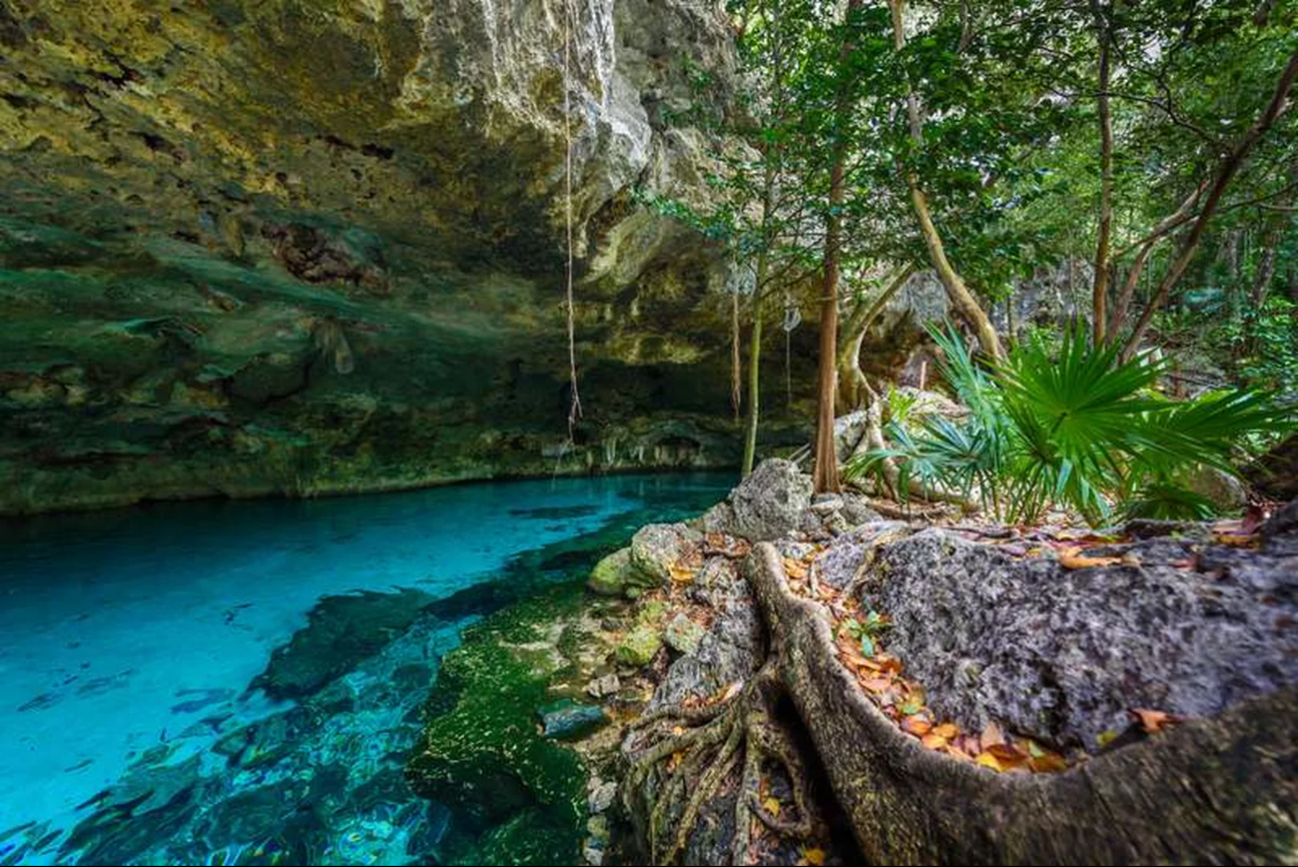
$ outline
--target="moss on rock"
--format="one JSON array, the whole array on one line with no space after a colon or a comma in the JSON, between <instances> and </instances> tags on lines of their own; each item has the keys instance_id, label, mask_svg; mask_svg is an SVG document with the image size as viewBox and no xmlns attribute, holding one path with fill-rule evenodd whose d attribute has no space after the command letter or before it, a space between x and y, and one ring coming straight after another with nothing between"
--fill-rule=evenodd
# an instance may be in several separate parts
<instances>
[{"instance_id":1,"label":"moss on rock","mask_svg":"<svg viewBox=\"0 0 1298 867\"><path fill-rule=\"evenodd\" d=\"M658 628L646 624L642 624L637 626L628 633L617 647L615 652L617 660L622 663L634 666L642 666L651 661L663 644Z\"/></svg>"}]
</instances>

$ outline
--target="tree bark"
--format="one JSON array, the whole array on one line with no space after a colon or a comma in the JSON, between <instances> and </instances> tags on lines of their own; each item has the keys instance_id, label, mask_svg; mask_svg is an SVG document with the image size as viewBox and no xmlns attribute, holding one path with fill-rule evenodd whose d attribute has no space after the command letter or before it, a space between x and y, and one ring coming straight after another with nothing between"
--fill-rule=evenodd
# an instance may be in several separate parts
<instances>
[{"instance_id":1,"label":"tree bark","mask_svg":"<svg viewBox=\"0 0 1298 867\"><path fill-rule=\"evenodd\" d=\"M868 393L870 389L859 363L860 353L866 334L891 300L914 272L914 263L908 263L897 271L878 297L868 304L857 304L841 331L848 338L840 349L838 361L838 383L840 395L839 412L847 412L860 408L863 404L863 392Z\"/></svg>"},{"instance_id":2,"label":"tree bark","mask_svg":"<svg viewBox=\"0 0 1298 867\"><path fill-rule=\"evenodd\" d=\"M1207 187L1208 181L1204 181L1181 203L1177 210L1158 224L1151 233L1136 243L1137 257L1129 270L1123 287L1114 304L1108 327L1107 338L1110 343L1116 342L1122 326L1125 322L1141 276L1154 249L1168 234L1187 221L1194 206ZM1119 257L1129 251L1131 247L1118 252Z\"/></svg>"},{"instance_id":3,"label":"tree bark","mask_svg":"<svg viewBox=\"0 0 1298 867\"><path fill-rule=\"evenodd\" d=\"M841 250L842 219L841 212L845 197L846 137L848 133L850 100L852 96L849 78L844 69L837 99L833 150L824 253L824 276L822 286L819 350L818 412L813 477L815 493L837 492L841 490L834 440L835 403L837 392L837 350L838 292ZM845 33L840 56L841 65L845 68L853 50L849 27ZM844 21L849 24L864 0L848 0Z\"/></svg>"},{"instance_id":4,"label":"tree bark","mask_svg":"<svg viewBox=\"0 0 1298 867\"><path fill-rule=\"evenodd\" d=\"M1207 199L1160 282L1157 292L1147 305L1122 351L1122 358L1128 359L1134 356L1155 312L1164 304L1196 253L1208 224L1218 207L1225 190L1244 163L1252 149L1289 107L1289 97L1298 73L1298 52L1294 52L1281 74L1271 99L1266 108L1250 128L1225 157L1220 164Z\"/></svg>"},{"instance_id":5,"label":"tree bark","mask_svg":"<svg viewBox=\"0 0 1298 867\"><path fill-rule=\"evenodd\" d=\"M920 186L917 174L908 169L906 178L909 194L931 262L947 292L952 305L974 330L983 352L998 360L1004 357L1003 348L989 318L946 255L944 243L933 221L927 197ZM907 101L911 138L916 147L922 146L922 121L917 95L907 81ZM904 0L888 0L892 15L895 47L900 52L905 46L904 18Z\"/></svg>"},{"instance_id":6,"label":"tree bark","mask_svg":"<svg viewBox=\"0 0 1298 867\"><path fill-rule=\"evenodd\" d=\"M752 304L752 327L749 350L748 389L748 402L745 426L745 438L741 472L742 477L747 477L752 471L755 461L755 453L760 411L759 372L763 326L762 309L762 294L760 290L754 292ZM758 269L758 287L766 268L766 255L764 251L759 258Z\"/></svg>"},{"instance_id":7,"label":"tree bark","mask_svg":"<svg viewBox=\"0 0 1298 867\"><path fill-rule=\"evenodd\" d=\"M839 662L824 606L790 593L777 548L762 542L751 553L744 569L771 636L773 675L790 698L824 765L834 796L843 810L866 863L897 864L1283 863L1292 857L1293 828L1298 821L1298 778L1292 771L1298 761L1298 694L1292 689L1239 704L1215 718L1191 720L1146 741L1103 754L1057 775L995 774L925 748L890 721L864 696L852 675Z\"/></svg>"},{"instance_id":8,"label":"tree bark","mask_svg":"<svg viewBox=\"0 0 1298 867\"><path fill-rule=\"evenodd\" d=\"M1095 22L1099 52L1098 63L1098 108L1101 143L1101 193L1098 226L1098 235L1094 266L1093 303L1093 345L1098 347L1104 344L1107 312L1110 243L1112 224L1113 171L1113 145L1112 120L1109 91L1111 74L1110 41L1110 27L1099 0L1091 0L1091 7Z\"/></svg>"}]
</instances>

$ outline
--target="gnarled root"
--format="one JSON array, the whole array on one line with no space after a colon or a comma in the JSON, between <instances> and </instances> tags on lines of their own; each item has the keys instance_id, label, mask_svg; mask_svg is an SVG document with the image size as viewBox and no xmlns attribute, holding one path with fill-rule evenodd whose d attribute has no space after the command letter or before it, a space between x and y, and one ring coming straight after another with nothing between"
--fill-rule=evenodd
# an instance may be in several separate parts
<instances>
[{"instance_id":1,"label":"gnarled root","mask_svg":"<svg viewBox=\"0 0 1298 867\"><path fill-rule=\"evenodd\" d=\"M785 691L769 660L738 692L716 703L696 708L664 707L645 715L634 724L632 729L649 730L659 738L633 757L629 782L637 787L666 760L656 802L651 812L648 836L653 864L671 864L681 856L706 804L722 789L737 767L743 767L735 807L735 832L731 850L734 864L750 863L752 820L753 816L772 832L785 837L806 838L812 830L807 772L787 730L774 716L774 709ZM767 761L781 764L792 786L794 818L775 816L764 807L759 796L763 766ZM663 847L666 821L683 800L669 846Z\"/></svg>"}]
</instances>

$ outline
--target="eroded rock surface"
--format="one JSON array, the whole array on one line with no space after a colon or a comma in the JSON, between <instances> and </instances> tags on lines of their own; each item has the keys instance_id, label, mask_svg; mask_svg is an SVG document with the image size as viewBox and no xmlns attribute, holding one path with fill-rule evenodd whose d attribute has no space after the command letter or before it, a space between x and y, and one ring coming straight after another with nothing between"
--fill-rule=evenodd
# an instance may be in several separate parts
<instances>
[{"instance_id":1,"label":"eroded rock surface","mask_svg":"<svg viewBox=\"0 0 1298 867\"><path fill-rule=\"evenodd\" d=\"M1286 536L1269 540L1260 552L1167 535L1095 549L1089 553L1125 557L1134 564L1065 569L1051 556L1019 556L1004 547L965 538L955 531L932 528L881 546L863 587L863 605L890 614L895 625L885 641L924 687L935 710L973 731L994 720L1051 744L1097 748L1100 733L1125 729L1130 708L1153 708L1187 716L1211 716L1236 703L1298 682L1298 562ZM851 581L855 561L836 552L853 542L843 539L822 556L823 573L830 584Z\"/></svg>"},{"instance_id":2,"label":"eroded rock surface","mask_svg":"<svg viewBox=\"0 0 1298 867\"><path fill-rule=\"evenodd\" d=\"M111 505L146 499L385 490L460 479L612 469L735 465L740 442L728 408L725 287L735 276L718 251L685 227L633 202L632 190L693 201L706 192L707 139L699 129L663 121L701 98L723 111L731 82L731 30L716 7L674 0L551 0L513 5L474 0L333 4L234 2L165 7L123 0L87 5L21 0L0 14L0 415L0 514ZM568 443L567 353L563 318L566 136L572 131L578 354L586 417ZM568 8L574 16L568 86L572 123L565 125L563 51ZM701 96L689 82L689 69L707 69L716 87Z\"/></svg>"}]
</instances>

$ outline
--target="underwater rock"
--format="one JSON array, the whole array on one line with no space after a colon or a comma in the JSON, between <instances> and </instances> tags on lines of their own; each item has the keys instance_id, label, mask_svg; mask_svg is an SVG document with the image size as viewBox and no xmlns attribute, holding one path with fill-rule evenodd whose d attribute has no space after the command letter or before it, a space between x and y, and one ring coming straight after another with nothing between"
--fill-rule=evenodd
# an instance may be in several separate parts
<instances>
[{"instance_id":1,"label":"underwater rock","mask_svg":"<svg viewBox=\"0 0 1298 867\"><path fill-rule=\"evenodd\" d=\"M588 733L608 721L602 707L581 704L570 699L564 699L558 702L544 706L538 709L544 736L559 739L579 737Z\"/></svg>"},{"instance_id":2,"label":"underwater rock","mask_svg":"<svg viewBox=\"0 0 1298 867\"><path fill-rule=\"evenodd\" d=\"M318 691L336 677L354 668L362 660L379 652L421 617L422 609L434 600L431 596L416 590L405 589L392 593L363 592L358 594L325 597L308 613L308 625L294 634L289 644L275 649L265 671L253 682L254 688L261 688L273 699L300 699Z\"/></svg>"},{"instance_id":3,"label":"underwater rock","mask_svg":"<svg viewBox=\"0 0 1298 867\"><path fill-rule=\"evenodd\" d=\"M443 853L444 860L495 864L500 857L516 863L570 863L579 853L586 778L577 754L541 734L535 711L555 701L548 686L586 640L566 627L555 631L554 625L565 623L579 611L584 595L580 585L566 585L497 612L465 632L463 644L445 657L426 714L426 727L406 766L407 781L417 794L450 807L453 827L471 829L451 847L459 854Z\"/></svg>"}]
</instances>

